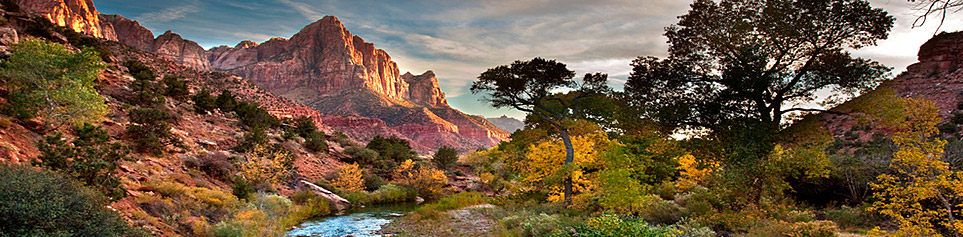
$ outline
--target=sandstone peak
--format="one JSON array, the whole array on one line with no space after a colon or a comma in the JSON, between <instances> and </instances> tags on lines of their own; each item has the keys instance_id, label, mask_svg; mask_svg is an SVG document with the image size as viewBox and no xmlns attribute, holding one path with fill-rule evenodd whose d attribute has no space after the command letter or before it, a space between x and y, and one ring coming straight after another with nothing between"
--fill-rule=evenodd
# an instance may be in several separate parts
<instances>
[{"instance_id":1,"label":"sandstone peak","mask_svg":"<svg viewBox=\"0 0 963 237\"><path fill-rule=\"evenodd\" d=\"M250 40L244 40L237 44L234 48L253 48L258 46L259 45L255 42Z\"/></svg>"},{"instance_id":2,"label":"sandstone peak","mask_svg":"<svg viewBox=\"0 0 963 237\"><path fill-rule=\"evenodd\" d=\"M101 21L100 14L95 8L92 0L18 0L18 5L26 12L42 16L50 20L52 23L70 28L77 32L85 33L92 36L112 40L117 40L117 36L109 22Z\"/></svg>"}]
</instances>

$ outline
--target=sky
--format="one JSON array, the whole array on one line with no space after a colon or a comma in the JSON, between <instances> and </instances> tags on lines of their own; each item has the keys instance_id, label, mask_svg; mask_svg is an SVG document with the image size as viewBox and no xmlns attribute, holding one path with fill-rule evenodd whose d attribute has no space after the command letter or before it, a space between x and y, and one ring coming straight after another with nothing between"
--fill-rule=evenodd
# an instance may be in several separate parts
<instances>
[{"instance_id":1,"label":"sky","mask_svg":"<svg viewBox=\"0 0 963 237\"><path fill-rule=\"evenodd\" d=\"M94 0L96 7L101 13L122 15L138 21L157 35L169 29L208 48L224 45L233 46L243 40L263 42L273 37L289 38L303 27L328 15L337 16L351 32L385 50L399 66L402 73L409 71L417 75L430 69L435 72L451 106L464 112L492 117L506 115L520 119L524 117L524 112L506 109L495 110L469 92L470 84L486 69L536 57L555 59L566 64L579 75L590 72L608 72L611 84L619 90L629 74L631 60L640 56L666 57L667 44L663 29L677 22L677 16L685 14L692 0L471 0L461 1L439 0L387 1L367 0L174 0L156 1ZM914 62L920 45L937 33L938 20L931 20L921 27L911 27L918 13L907 0L870 0L873 6L884 9L898 19L888 38L875 46L852 51L856 56L873 59L893 68L894 76ZM963 13L949 14L940 30L950 32L963 29Z\"/></svg>"}]
</instances>

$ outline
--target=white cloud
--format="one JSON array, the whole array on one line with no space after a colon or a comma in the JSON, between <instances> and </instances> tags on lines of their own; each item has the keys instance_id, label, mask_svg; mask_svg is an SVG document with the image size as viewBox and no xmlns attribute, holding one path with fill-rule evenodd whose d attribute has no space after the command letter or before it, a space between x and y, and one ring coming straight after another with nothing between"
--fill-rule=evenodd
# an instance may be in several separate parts
<instances>
[{"instance_id":1,"label":"white cloud","mask_svg":"<svg viewBox=\"0 0 963 237\"><path fill-rule=\"evenodd\" d=\"M309 20L314 21L321 19L324 15L320 13L311 7L311 5L303 3L291 1L292 0L277 0L278 2L291 8Z\"/></svg>"},{"instance_id":2,"label":"white cloud","mask_svg":"<svg viewBox=\"0 0 963 237\"><path fill-rule=\"evenodd\" d=\"M134 19L145 22L167 22L183 18L189 14L198 12L201 10L196 6L190 5L188 6L182 6L174 7L163 9L159 11L145 13L138 16Z\"/></svg>"}]
</instances>

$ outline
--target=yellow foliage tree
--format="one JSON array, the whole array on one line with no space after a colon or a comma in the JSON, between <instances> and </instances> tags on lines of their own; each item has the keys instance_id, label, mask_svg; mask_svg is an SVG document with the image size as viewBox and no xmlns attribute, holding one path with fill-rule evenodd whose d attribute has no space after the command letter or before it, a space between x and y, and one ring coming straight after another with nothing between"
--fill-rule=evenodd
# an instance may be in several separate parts
<instances>
[{"instance_id":1,"label":"yellow foliage tree","mask_svg":"<svg viewBox=\"0 0 963 237\"><path fill-rule=\"evenodd\" d=\"M701 161L696 160L696 157L690 154L686 154L677 158L679 163L680 177L676 184L677 188L680 190L689 190L691 189L700 183L715 170L719 166L718 162L712 161Z\"/></svg>"},{"instance_id":2,"label":"yellow foliage tree","mask_svg":"<svg viewBox=\"0 0 963 237\"><path fill-rule=\"evenodd\" d=\"M350 191L355 192L364 190L364 186L363 171L357 163L352 164L343 166L338 169L338 178L333 184L339 188L345 191Z\"/></svg>"},{"instance_id":3,"label":"yellow foliage tree","mask_svg":"<svg viewBox=\"0 0 963 237\"><path fill-rule=\"evenodd\" d=\"M903 236L940 236L934 225L939 225L957 236L963 231L963 222L957 219L963 208L963 172L950 170L948 163L941 160L945 140L932 137L938 133L936 126L941 119L933 102L924 100L908 98L902 102L905 115L897 123L899 130L892 137L898 148L889 167L891 172L878 176L872 187L878 191L874 196L877 200L870 209L877 211L895 221L899 228L895 233L888 233L875 229L876 234L893 234Z\"/></svg>"},{"instance_id":4,"label":"yellow foliage tree","mask_svg":"<svg viewBox=\"0 0 963 237\"><path fill-rule=\"evenodd\" d=\"M599 155L604 153L613 142L608 137L603 131L598 131L571 138L575 152L574 160L569 168L565 168L565 148L560 140L551 140L530 145L520 168L524 177L522 181L536 185L541 185L548 188L550 192L548 200L553 201L564 201L563 182L566 178L571 178L574 193L589 192L595 189L598 183L596 175L584 172L587 170L598 170L603 166Z\"/></svg>"},{"instance_id":5,"label":"yellow foliage tree","mask_svg":"<svg viewBox=\"0 0 963 237\"><path fill-rule=\"evenodd\" d=\"M286 151L282 149L271 149L262 145L255 145L251 152L247 154L246 158L240 165L240 176L255 185L270 185L272 186L289 177L293 168L293 159L295 158Z\"/></svg>"},{"instance_id":6,"label":"yellow foliage tree","mask_svg":"<svg viewBox=\"0 0 963 237\"><path fill-rule=\"evenodd\" d=\"M437 198L442 192L444 187L447 183L447 178L443 171L422 165L418 165L410 159L403 162L395 171L395 180L401 184L417 191L422 196L426 198Z\"/></svg>"}]
</instances>

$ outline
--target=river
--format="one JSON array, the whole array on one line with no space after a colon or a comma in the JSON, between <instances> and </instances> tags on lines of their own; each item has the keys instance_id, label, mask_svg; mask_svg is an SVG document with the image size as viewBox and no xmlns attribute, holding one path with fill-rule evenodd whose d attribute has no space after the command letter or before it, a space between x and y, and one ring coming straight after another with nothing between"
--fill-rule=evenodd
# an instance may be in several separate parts
<instances>
[{"instance_id":1,"label":"river","mask_svg":"<svg viewBox=\"0 0 963 237\"><path fill-rule=\"evenodd\" d=\"M413 203L404 204L382 205L350 210L344 215L323 217L300 224L286 233L289 236L321 236L325 237L332 236L352 236L357 237L382 236L377 233L383 226L415 209L417 205Z\"/></svg>"}]
</instances>

